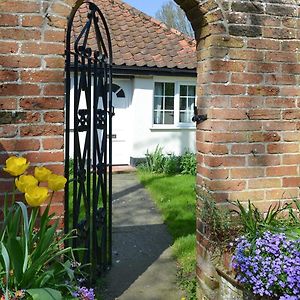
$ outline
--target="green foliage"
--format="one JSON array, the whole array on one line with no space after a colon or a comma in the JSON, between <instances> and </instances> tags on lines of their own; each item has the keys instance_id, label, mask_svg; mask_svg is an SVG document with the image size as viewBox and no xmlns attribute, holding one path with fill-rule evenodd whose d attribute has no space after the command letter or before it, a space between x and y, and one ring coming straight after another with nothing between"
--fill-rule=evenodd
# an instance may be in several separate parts
<instances>
[{"instance_id":1,"label":"green foliage","mask_svg":"<svg viewBox=\"0 0 300 300\"><path fill-rule=\"evenodd\" d=\"M200 190L199 189L198 194L201 200L200 219L205 225L206 230L205 234L208 236L211 241L211 248L215 254L217 249L222 252L222 249L226 248L229 242L233 241L241 232L241 228L238 216L231 211L226 207L221 207L217 205L212 195L207 192L208 191Z\"/></svg>"},{"instance_id":2,"label":"green foliage","mask_svg":"<svg viewBox=\"0 0 300 300\"><path fill-rule=\"evenodd\" d=\"M52 220L53 215L49 215L50 204L47 207L39 220L38 216L39 208L33 208L28 216L27 208L23 202L15 202L11 207L5 206L3 211L4 219L0 229L1 245L0 264L0 276L7 279L0 282L0 287L3 293L7 295L7 300L9 291L28 290L39 288L50 288L63 291L68 292L69 286L65 282L74 283L75 280L74 271L71 267L71 263L69 259L73 259L73 250L69 247L63 248L64 241L70 238L70 235L66 235L61 231L58 230L58 220Z\"/></svg>"},{"instance_id":3,"label":"green foliage","mask_svg":"<svg viewBox=\"0 0 300 300\"><path fill-rule=\"evenodd\" d=\"M178 275L179 285L184 288L188 295L187 299L196 299L196 277L195 273L196 257L196 241L195 236L196 210L195 177L191 175L185 175L167 176L163 174L155 174L139 170L138 175L141 183L150 191L151 195L162 214L174 241L173 248L173 252L175 257L178 262Z\"/></svg>"},{"instance_id":4,"label":"green foliage","mask_svg":"<svg viewBox=\"0 0 300 300\"><path fill-rule=\"evenodd\" d=\"M170 175L174 175L180 173L180 157L175 156L174 154L169 154L165 159L163 170L165 174Z\"/></svg>"},{"instance_id":5,"label":"green foliage","mask_svg":"<svg viewBox=\"0 0 300 300\"><path fill-rule=\"evenodd\" d=\"M139 169L142 170L153 173L164 173L168 175L183 174L196 175L196 157L194 153L187 151L181 156L177 156L173 153L166 155L163 152L163 148L158 145L154 152L147 151L146 156L146 162L138 166Z\"/></svg>"},{"instance_id":6,"label":"green foliage","mask_svg":"<svg viewBox=\"0 0 300 300\"><path fill-rule=\"evenodd\" d=\"M280 221L278 219L279 214L285 209L280 207L280 205L270 206L266 214L262 213L258 209L254 204L249 201L246 209L241 202L237 201L233 203L238 209L239 216L245 233L251 242L267 230L274 228L278 228L279 229L278 225L280 225Z\"/></svg>"},{"instance_id":7,"label":"green foliage","mask_svg":"<svg viewBox=\"0 0 300 300\"><path fill-rule=\"evenodd\" d=\"M196 158L195 154L189 151L186 151L182 156L180 162L181 173L184 174L196 175Z\"/></svg>"},{"instance_id":8,"label":"green foliage","mask_svg":"<svg viewBox=\"0 0 300 300\"><path fill-rule=\"evenodd\" d=\"M153 153L149 153L147 150L146 157L145 169L150 172L155 173L162 173L164 169L165 157L162 151L162 147L159 146L158 145Z\"/></svg>"}]
</instances>

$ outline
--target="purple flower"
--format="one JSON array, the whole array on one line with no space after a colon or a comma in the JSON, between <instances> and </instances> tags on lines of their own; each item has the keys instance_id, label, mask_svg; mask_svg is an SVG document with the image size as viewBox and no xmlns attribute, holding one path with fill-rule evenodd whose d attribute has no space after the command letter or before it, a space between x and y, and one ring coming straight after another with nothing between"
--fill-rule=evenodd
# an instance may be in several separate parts
<instances>
[{"instance_id":1,"label":"purple flower","mask_svg":"<svg viewBox=\"0 0 300 300\"><path fill-rule=\"evenodd\" d=\"M76 297L82 300L93 300L95 299L94 290L91 288L89 289L85 287L81 287L77 289L77 291L72 294L74 298L75 297Z\"/></svg>"},{"instance_id":2,"label":"purple flower","mask_svg":"<svg viewBox=\"0 0 300 300\"><path fill-rule=\"evenodd\" d=\"M255 294L262 296L279 297L280 300L299 300L300 284L300 240L289 240L284 234L280 233L274 234L268 231L251 243L245 237L241 237L238 242L233 259L233 266L237 274L236 279Z\"/></svg>"}]
</instances>

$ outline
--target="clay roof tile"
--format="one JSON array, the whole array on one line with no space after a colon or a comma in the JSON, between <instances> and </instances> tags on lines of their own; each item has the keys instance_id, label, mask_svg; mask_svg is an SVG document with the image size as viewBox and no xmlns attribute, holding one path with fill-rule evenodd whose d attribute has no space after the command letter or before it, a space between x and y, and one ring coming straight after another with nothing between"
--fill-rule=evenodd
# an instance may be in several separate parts
<instances>
[{"instance_id":1,"label":"clay roof tile","mask_svg":"<svg viewBox=\"0 0 300 300\"><path fill-rule=\"evenodd\" d=\"M168 27L161 22L145 14L120 0L94 0L94 2L100 9L105 17L111 32L113 51L113 61L115 65L140 66L195 69L197 64L196 57L196 41L174 29ZM77 37L85 24L88 11L87 6L82 5L74 19L72 36ZM92 43L96 33L91 29L91 38L88 43Z\"/></svg>"}]
</instances>

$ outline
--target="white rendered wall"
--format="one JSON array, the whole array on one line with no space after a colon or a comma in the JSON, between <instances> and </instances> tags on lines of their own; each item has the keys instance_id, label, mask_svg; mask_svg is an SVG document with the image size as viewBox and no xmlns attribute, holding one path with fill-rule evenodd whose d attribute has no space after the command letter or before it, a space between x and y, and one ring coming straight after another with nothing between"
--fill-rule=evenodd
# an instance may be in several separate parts
<instances>
[{"instance_id":1,"label":"white rendered wall","mask_svg":"<svg viewBox=\"0 0 300 300\"><path fill-rule=\"evenodd\" d=\"M179 128L175 128L171 125L153 125L153 98L154 82L157 81L183 82L196 83L196 79L192 78L164 77L135 77L133 84L133 95L131 111L133 117L132 120L132 142L131 157L138 158L144 157L147 150L150 152L154 151L157 145L160 145L165 153L174 153L178 155L182 154L187 149L194 152L196 151L195 123L189 127Z\"/></svg>"}]
</instances>

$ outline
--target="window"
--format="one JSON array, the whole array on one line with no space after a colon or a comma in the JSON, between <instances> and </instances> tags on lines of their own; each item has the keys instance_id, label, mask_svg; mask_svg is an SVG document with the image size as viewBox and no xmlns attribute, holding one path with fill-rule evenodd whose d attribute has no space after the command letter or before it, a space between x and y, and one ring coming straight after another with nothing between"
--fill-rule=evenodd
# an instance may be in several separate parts
<instances>
[{"instance_id":1,"label":"window","mask_svg":"<svg viewBox=\"0 0 300 300\"><path fill-rule=\"evenodd\" d=\"M155 82L154 97L154 124L174 124L174 105L175 87L174 83L169 83L157 82L156 84Z\"/></svg>"},{"instance_id":2,"label":"window","mask_svg":"<svg viewBox=\"0 0 300 300\"><path fill-rule=\"evenodd\" d=\"M191 84L180 83L166 82L155 82L154 87L153 125L174 125L179 127L182 126L190 126L192 122L196 95L196 89L195 85Z\"/></svg>"},{"instance_id":3,"label":"window","mask_svg":"<svg viewBox=\"0 0 300 300\"><path fill-rule=\"evenodd\" d=\"M180 85L180 101L179 122L182 123L191 123L192 118L194 109L196 93L196 89L194 85Z\"/></svg>"}]
</instances>

